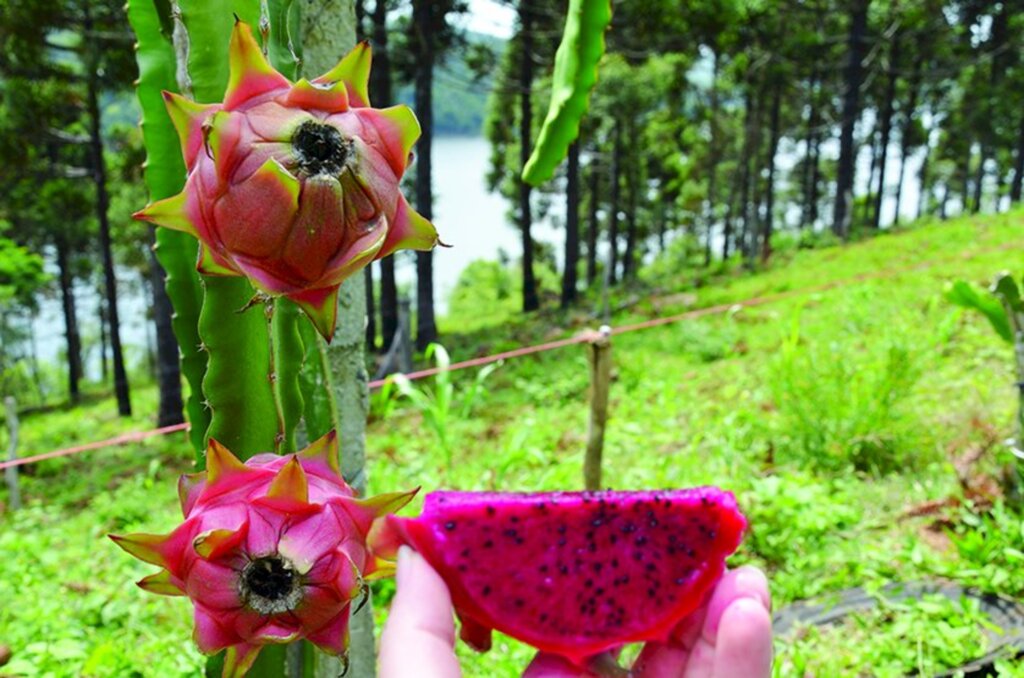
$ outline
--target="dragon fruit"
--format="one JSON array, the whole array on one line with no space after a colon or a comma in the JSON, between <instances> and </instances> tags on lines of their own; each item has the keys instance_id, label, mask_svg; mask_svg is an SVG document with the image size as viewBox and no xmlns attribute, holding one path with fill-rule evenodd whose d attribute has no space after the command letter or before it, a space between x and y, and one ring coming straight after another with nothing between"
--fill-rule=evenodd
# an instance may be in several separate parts
<instances>
[{"instance_id":1,"label":"dragon fruit","mask_svg":"<svg viewBox=\"0 0 1024 678\"><path fill-rule=\"evenodd\" d=\"M560 655L582 667L593 656L631 642L668 640L680 621L698 608L723 574L726 557L737 549L747 524L731 493L709 487L661 492L513 493L435 492L427 495L422 515L414 519L391 516L376 525L370 540L385 553L404 543L418 550L447 583L461 624L461 639L482 652L490 648L492 630L500 631L549 653Z\"/></svg>"},{"instance_id":2,"label":"dragon fruit","mask_svg":"<svg viewBox=\"0 0 1024 678\"><path fill-rule=\"evenodd\" d=\"M328 653L342 654L346 651L351 603L365 593L366 581L393 573L393 564L379 558L367 547L367 536L375 519L405 505L413 493L382 495L364 500L356 498L339 473L337 436L332 432L298 453L284 456L262 453L243 463L224 447L212 439L207 450L207 471L183 476L178 484L184 522L167 535L140 534L110 535L119 546L137 558L164 569L137 582L141 588L154 593L191 598L194 608L194 640L203 653L214 653L226 648L224 676L243 676L265 644L307 639Z\"/></svg>"},{"instance_id":3,"label":"dragon fruit","mask_svg":"<svg viewBox=\"0 0 1024 678\"><path fill-rule=\"evenodd\" d=\"M179 135L188 176L182 193L153 203L135 215L139 219L192 234L201 241L198 270L207 275L246 276L259 291L270 296L287 296L300 306L328 340L334 331L339 283L373 261L402 248L429 250L438 242L434 225L410 208L398 187L421 129L412 111L404 105L379 110L369 107L367 90L371 58L370 46L362 42L331 71L311 81L302 79L293 84L269 64L246 23L236 22L230 44L230 78L223 103L203 105L165 91L167 109Z\"/></svg>"}]
</instances>

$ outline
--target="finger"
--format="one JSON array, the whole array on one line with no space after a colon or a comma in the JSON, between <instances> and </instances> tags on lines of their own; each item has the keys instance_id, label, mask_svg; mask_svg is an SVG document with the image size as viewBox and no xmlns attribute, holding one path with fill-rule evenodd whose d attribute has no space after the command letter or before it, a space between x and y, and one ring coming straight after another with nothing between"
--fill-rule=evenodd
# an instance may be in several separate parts
<instances>
[{"instance_id":1,"label":"finger","mask_svg":"<svg viewBox=\"0 0 1024 678\"><path fill-rule=\"evenodd\" d=\"M563 657L540 652L536 655L523 674L523 678L588 678L591 674L581 670Z\"/></svg>"},{"instance_id":2,"label":"finger","mask_svg":"<svg viewBox=\"0 0 1024 678\"><path fill-rule=\"evenodd\" d=\"M726 610L736 600L742 598L749 598L759 602L767 612L771 607L769 588L767 579L763 572L757 568L750 566L743 566L729 573L723 579L712 595L709 601L707 616L702 633L704 639L713 644L719 632L721 621Z\"/></svg>"},{"instance_id":3,"label":"finger","mask_svg":"<svg viewBox=\"0 0 1024 678\"><path fill-rule=\"evenodd\" d=\"M454 651L455 635L452 604L448 590L440 577L419 554L404 546L399 551L396 577L397 589L381 638L380 663L380 678L404 678L411 676L426 678L459 678L461 672Z\"/></svg>"},{"instance_id":4,"label":"finger","mask_svg":"<svg viewBox=\"0 0 1024 678\"><path fill-rule=\"evenodd\" d=\"M628 678L631 672L619 666L618 661L620 649L604 652L587 660L585 667L579 667L563 657L542 652L538 652L523 674L523 678Z\"/></svg>"},{"instance_id":5,"label":"finger","mask_svg":"<svg viewBox=\"0 0 1024 678\"><path fill-rule=\"evenodd\" d=\"M715 654L716 639L724 612L733 601L745 598L755 600L767 610L770 605L767 579L761 571L752 567L742 567L726 573L709 597L707 603L681 622L673 634L673 640L667 643L649 643L643 650L634 667L634 674L645 678L675 678L682 675L693 676L711 676Z\"/></svg>"},{"instance_id":6,"label":"finger","mask_svg":"<svg viewBox=\"0 0 1024 678\"><path fill-rule=\"evenodd\" d=\"M772 625L769 612L760 601L749 598L742 598L733 602L725 611L720 621L713 671L711 675L715 678L770 678L772 662Z\"/></svg>"}]
</instances>

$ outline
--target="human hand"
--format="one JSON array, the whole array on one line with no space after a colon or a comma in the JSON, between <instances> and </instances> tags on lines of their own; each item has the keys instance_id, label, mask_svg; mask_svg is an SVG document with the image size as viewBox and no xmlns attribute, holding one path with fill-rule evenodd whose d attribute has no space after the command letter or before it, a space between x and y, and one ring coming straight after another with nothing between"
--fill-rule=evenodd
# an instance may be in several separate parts
<instances>
[{"instance_id":1,"label":"human hand","mask_svg":"<svg viewBox=\"0 0 1024 678\"><path fill-rule=\"evenodd\" d=\"M704 606L685 620L677 631L675 641L670 643L647 643L629 674L637 678L767 678L771 673L772 649L770 602L767 580L761 571L752 567L743 567L726 573ZM381 639L380 678L458 678L462 674L454 651L455 633L450 595L439 575L417 554L405 546L399 552L396 595ZM595 675L552 655L539 654L524 672L524 678L590 678Z\"/></svg>"}]
</instances>

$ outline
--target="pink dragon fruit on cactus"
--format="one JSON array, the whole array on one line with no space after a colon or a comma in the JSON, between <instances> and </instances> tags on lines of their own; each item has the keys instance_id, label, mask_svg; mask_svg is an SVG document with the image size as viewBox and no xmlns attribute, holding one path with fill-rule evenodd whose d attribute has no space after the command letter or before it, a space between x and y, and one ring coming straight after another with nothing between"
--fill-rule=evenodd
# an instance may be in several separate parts
<instances>
[{"instance_id":1,"label":"pink dragon fruit on cactus","mask_svg":"<svg viewBox=\"0 0 1024 678\"><path fill-rule=\"evenodd\" d=\"M201 105L173 93L164 92L166 106L179 135L189 176L181 194L153 203L135 215L139 219L195 235L201 242L198 270L207 275L246 276L257 289L270 296L287 296L300 306L328 340L334 331L339 283L373 261L402 248L429 250L438 242L433 224L411 209L398 187L421 129L412 111L404 105L379 110L369 107L367 90L371 58L370 47L362 42L331 71L311 81L302 79L293 84L268 63L247 24L237 21L230 43L230 79L223 103Z\"/></svg>"},{"instance_id":2,"label":"pink dragon fruit on cactus","mask_svg":"<svg viewBox=\"0 0 1024 678\"><path fill-rule=\"evenodd\" d=\"M375 520L407 504L413 493L390 494L359 500L339 474L336 435L331 432L299 453L283 456L262 453L243 464L227 449L211 439L207 452L207 472L182 476L178 487L185 521L168 535L134 534L110 537L122 548L139 559L164 569L137 582L141 588L154 593L190 597L194 606L194 641L205 654L227 649L224 676L242 676L250 668L263 645L306 638L328 653L343 654L347 647L351 603L363 594L366 581L393 573L393 564L377 558L367 546L367 536Z\"/></svg>"}]
</instances>

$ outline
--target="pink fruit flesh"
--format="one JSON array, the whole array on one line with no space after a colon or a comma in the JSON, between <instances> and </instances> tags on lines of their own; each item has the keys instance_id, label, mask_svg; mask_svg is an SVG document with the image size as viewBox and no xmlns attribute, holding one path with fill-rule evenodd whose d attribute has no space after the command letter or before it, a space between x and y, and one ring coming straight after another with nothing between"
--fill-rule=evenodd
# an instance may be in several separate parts
<instances>
[{"instance_id":1,"label":"pink fruit flesh","mask_svg":"<svg viewBox=\"0 0 1024 678\"><path fill-rule=\"evenodd\" d=\"M437 492L427 495L422 515L416 519L390 518L384 539L408 544L421 552L447 583L462 624L461 638L478 649L488 650L493 628L544 651L559 654L579 664L594 655L630 642L667 639L679 622L699 607L724 572L726 558L737 549L747 524L731 493L710 487L660 492L609 492L532 494Z\"/></svg>"}]
</instances>

